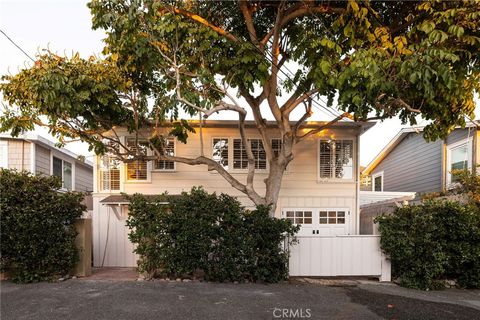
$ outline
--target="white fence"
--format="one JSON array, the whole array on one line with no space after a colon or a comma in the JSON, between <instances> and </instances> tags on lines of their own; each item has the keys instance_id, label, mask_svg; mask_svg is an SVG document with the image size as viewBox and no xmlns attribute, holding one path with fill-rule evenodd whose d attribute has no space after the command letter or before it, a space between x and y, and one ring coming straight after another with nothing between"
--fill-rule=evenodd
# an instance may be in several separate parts
<instances>
[{"instance_id":1,"label":"white fence","mask_svg":"<svg viewBox=\"0 0 480 320\"><path fill-rule=\"evenodd\" d=\"M414 199L416 194L415 192L389 192L381 191L383 192L375 191L360 191L360 204L361 206L369 204L374 203L390 200L398 198L402 198L401 201Z\"/></svg>"},{"instance_id":2,"label":"white fence","mask_svg":"<svg viewBox=\"0 0 480 320\"><path fill-rule=\"evenodd\" d=\"M348 276L369 276L378 277L380 281L391 281L391 269L390 264L381 251L379 243L379 237L371 235L341 235L343 236L309 237L298 237L298 243L290 247L290 258L289 262L290 276L317 276L321 277Z\"/></svg>"}]
</instances>

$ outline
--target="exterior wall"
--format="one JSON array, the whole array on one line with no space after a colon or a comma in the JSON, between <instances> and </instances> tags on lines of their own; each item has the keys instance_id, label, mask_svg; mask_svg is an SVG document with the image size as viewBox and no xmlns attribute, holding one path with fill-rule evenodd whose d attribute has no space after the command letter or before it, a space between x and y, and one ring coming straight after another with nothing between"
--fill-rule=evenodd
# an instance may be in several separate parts
<instances>
[{"instance_id":1,"label":"exterior wall","mask_svg":"<svg viewBox=\"0 0 480 320\"><path fill-rule=\"evenodd\" d=\"M31 146L29 142L23 140L3 139L2 140L8 143L7 153L8 151L8 169L15 169L19 171L26 170L31 170Z\"/></svg>"},{"instance_id":2,"label":"exterior wall","mask_svg":"<svg viewBox=\"0 0 480 320\"><path fill-rule=\"evenodd\" d=\"M284 175L276 212L276 217L281 217L282 208L347 208L351 214L347 222L349 234L358 234L358 194L357 190L358 178L358 157L357 153L358 145L357 132L352 129L329 130L323 138L350 139L354 141L354 158L353 179L346 181L318 180L318 164L319 142L320 136L314 137L296 146L294 150L294 159L289 165ZM125 181L125 165L121 170L121 192L128 193L159 194L165 192L172 194L178 194L184 191L188 191L194 186L201 186L209 192L222 192L237 197L247 207L253 208L253 204L244 194L230 186L228 182L216 172L209 172L205 165L192 166L176 162L175 172L150 171L149 181L137 182ZM103 193L98 191L98 179L96 179L93 203L94 266L100 266L104 260L104 266L135 266L136 256L130 251L134 249L128 239L128 230L125 226L125 220L119 219L119 215L114 213L111 206L101 204L100 200L113 193ZM212 138L230 138L229 150L231 162L233 151L233 138L239 138L238 129L234 128L206 128L203 133L205 146L204 151L207 156L212 155ZM190 158L200 156L200 142L197 133L190 136L187 145L176 141L176 155ZM254 184L255 189L261 196L265 191L265 185L263 181L268 175L257 170L255 175ZM235 178L244 183L247 175L245 171L232 173ZM247 133L250 138L259 138L256 129L249 129ZM277 138L275 132L271 131L271 138ZM105 261L102 256L107 246ZM107 228L110 237L107 241ZM229 163L231 169L234 163Z\"/></svg>"},{"instance_id":3,"label":"exterior wall","mask_svg":"<svg viewBox=\"0 0 480 320\"><path fill-rule=\"evenodd\" d=\"M467 138L468 137L472 138L475 134L476 130L475 128L467 128L465 129L457 129L452 132L447 136L446 143L447 146L458 142Z\"/></svg>"},{"instance_id":4,"label":"exterior wall","mask_svg":"<svg viewBox=\"0 0 480 320\"><path fill-rule=\"evenodd\" d=\"M389 200L404 197L408 197L410 201L411 200L415 198L415 192L390 192L362 191L361 189L360 194L360 206L366 205L367 204L385 201Z\"/></svg>"},{"instance_id":5,"label":"exterior wall","mask_svg":"<svg viewBox=\"0 0 480 320\"><path fill-rule=\"evenodd\" d=\"M371 173L372 176L383 171L383 191L416 192L433 192L442 190L442 140L427 143L421 134L413 133L409 133L377 166Z\"/></svg>"},{"instance_id":6,"label":"exterior wall","mask_svg":"<svg viewBox=\"0 0 480 320\"><path fill-rule=\"evenodd\" d=\"M51 173L50 154L50 150L37 144L35 145L35 149L36 173L39 174L50 175Z\"/></svg>"},{"instance_id":7,"label":"exterior wall","mask_svg":"<svg viewBox=\"0 0 480 320\"><path fill-rule=\"evenodd\" d=\"M83 192L88 191L90 192L93 191L93 172L92 168L85 165L81 164L77 161L75 164L75 190Z\"/></svg>"}]
</instances>

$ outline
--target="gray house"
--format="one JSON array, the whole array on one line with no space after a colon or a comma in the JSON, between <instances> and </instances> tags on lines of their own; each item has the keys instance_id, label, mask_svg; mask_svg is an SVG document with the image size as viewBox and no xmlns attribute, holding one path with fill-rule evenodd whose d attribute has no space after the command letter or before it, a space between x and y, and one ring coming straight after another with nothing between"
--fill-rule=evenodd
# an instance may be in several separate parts
<instances>
[{"instance_id":1,"label":"gray house","mask_svg":"<svg viewBox=\"0 0 480 320\"><path fill-rule=\"evenodd\" d=\"M451 172L455 169L473 169L480 161L479 133L477 123L470 123L464 128L458 128L451 132L445 140L439 140L427 143L422 136L423 127L402 129L393 139L372 161L362 172L365 182L362 189L380 192L411 192L424 193L445 191L457 179Z\"/></svg>"},{"instance_id":2,"label":"gray house","mask_svg":"<svg viewBox=\"0 0 480 320\"><path fill-rule=\"evenodd\" d=\"M0 168L5 168L30 171L35 174L54 175L62 178L63 189L68 190L86 192L93 192L93 163L89 161L81 161L76 154L66 149L56 147L54 143L36 134L25 134L15 138L5 134L0 134Z\"/></svg>"}]
</instances>

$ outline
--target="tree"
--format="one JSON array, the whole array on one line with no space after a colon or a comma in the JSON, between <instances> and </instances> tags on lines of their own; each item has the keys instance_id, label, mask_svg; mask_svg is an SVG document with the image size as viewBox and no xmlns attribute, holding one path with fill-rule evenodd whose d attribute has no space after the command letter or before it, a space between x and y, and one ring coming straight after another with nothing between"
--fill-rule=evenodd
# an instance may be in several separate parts
<instances>
[{"instance_id":1,"label":"tree","mask_svg":"<svg viewBox=\"0 0 480 320\"><path fill-rule=\"evenodd\" d=\"M124 161L161 159L196 165L205 165L218 172L235 188L246 194L256 204L276 204L284 171L293 156L294 145L347 117L358 122L399 116L403 123L415 124L417 115L432 122L424 131L427 139L443 137L457 125L465 126L465 117L474 117L474 92L479 90L480 6L478 1L382 2L352 1L211 1L95 0L89 3L93 18L93 29L106 29L104 59L92 58L85 60L76 55L70 58L60 57L48 52L39 56L34 66L12 76L5 76L0 88L9 104L1 118L2 128L16 134L37 125L45 125L63 141L80 138L98 153L111 152ZM185 142L193 129L188 120L180 118L180 110L206 118L217 112L232 110L239 115L239 129L249 161L246 182L238 181L218 163L203 154L191 159L165 154L165 136L172 135ZM244 125L247 112L251 112L262 140L269 166L265 195L254 190L254 157L246 138ZM343 113L323 126L305 131L301 130L302 124L313 115L312 100L326 96L330 107L335 103ZM120 141L116 132L117 127L126 127L139 139L145 135L155 155L149 156L139 148L129 148ZM264 118L267 111L272 113L282 139L281 152L277 155L272 150ZM172 131L164 133L159 126L166 121L172 121ZM303 115L291 123L294 110L303 110ZM238 97L244 98L248 106L237 102ZM285 102L279 102L284 94Z\"/></svg>"}]
</instances>

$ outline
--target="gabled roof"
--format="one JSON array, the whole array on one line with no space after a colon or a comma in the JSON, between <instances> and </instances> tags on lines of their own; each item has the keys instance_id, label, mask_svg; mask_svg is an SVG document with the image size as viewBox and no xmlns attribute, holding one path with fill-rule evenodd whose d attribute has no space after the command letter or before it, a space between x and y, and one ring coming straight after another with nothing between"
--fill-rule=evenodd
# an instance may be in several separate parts
<instances>
[{"instance_id":1,"label":"gabled roof","mask_svg":"<svg viewBox=\"0 0 480 320\"><path fill-rule=\"evenodd\" d=\"M363 174L369 175L375 168L402 140L409 134L414 132L418 133L422 132L425 126L418 126L414 127L402 128L397 134L380 152L366 167L362 172ZM466 128L471 127L478 127L478 121L473 121L475 122L470 122L465 126ZM461 127L455 128L457 129Z\"/></svg>"},{"instance_id":2,"label":"gabled roof","mask_svg":"<svg viewBox=\"0 0 480 320\"><path fill-rule=\"evenodd\" d=\"M58 151L73 158L89 167L93 167L93 162L88 160L80 161L77 154L69 150L64 148L60 148L55 145L55 143L37 134L33 133L25 133L17 137L13 137L7 133L0 133L0 138L21 140L30 141L41 145L49 149L53 149Z\"/></svg>"}]
</instances>

